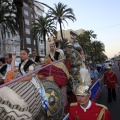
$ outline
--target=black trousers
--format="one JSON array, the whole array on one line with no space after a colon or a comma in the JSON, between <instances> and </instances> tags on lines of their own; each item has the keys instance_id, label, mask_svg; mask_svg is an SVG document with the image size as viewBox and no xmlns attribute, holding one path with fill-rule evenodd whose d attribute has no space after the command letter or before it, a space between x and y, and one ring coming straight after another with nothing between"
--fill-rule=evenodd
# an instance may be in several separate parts
<instances>
[{"instance_id":1,"label":"black trousers","mask_svg":"<svg viewBox=\"0 0 120 120\"><path fill-rule=\"evenodd\" d=\"M113 97L113 100L116 100L116 92L114 87L114 89L108 88L108 102L111 102L112 100Z\"/></svg>"}]
</instances>

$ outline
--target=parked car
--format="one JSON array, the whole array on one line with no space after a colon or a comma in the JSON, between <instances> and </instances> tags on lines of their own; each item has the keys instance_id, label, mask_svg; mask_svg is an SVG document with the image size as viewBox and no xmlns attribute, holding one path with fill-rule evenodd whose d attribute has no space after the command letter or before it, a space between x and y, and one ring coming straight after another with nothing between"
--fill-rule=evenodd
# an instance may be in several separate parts
<instances>
[{"instance_id":1,"label":"parked car","mask_svg":"<svg viewBox=\"0 0 120 120\"><path fill-rule=\"evenodd\" d=\"M110 65L108 66L112 66L112 61L108 60L107 60L103 63L108 64Z\"/></svg>"}]
</instances>

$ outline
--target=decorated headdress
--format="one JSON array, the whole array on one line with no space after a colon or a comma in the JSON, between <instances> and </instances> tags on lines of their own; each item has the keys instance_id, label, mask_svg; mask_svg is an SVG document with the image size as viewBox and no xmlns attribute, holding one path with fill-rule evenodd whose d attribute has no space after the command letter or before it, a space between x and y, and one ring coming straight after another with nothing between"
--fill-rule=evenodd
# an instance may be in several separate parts
<instances>
[{"instance_id":1,"label":"decorated headdress","mask_svg":"<svg viewBox=\"0 0 120 120\"><path fill-rule=\"evenodd\" d=\"M86 68L84 63L80 70L80 72L81 78L80 83L76 84L74 88L74 94L77 95L90 95L91 93L89 85L90 86L91 85L91 81L90 74Z\"/></svg>"},{"instance_id":2,"label":"decorated headdress","mask_svg":"<svg viewBox=\"0 0 120 120\"><path fill-rule=\"evenodd\" d=\"M110 69L111 68L108 63L107 65L106 63L105 67L106 69Z\"/></svg>"},{"instance_id":3,"label":"decorated headdress","mask_svg":"<svg viewBox=\"0 0 120 120\"><path fill-rule=\"evenodd\" d=\"M76 85L74 92L75 95L90 95L91 94L90 87L89 86L85 84L84 80L82 80L82 82Z\"/></svg>"}]
</instances>

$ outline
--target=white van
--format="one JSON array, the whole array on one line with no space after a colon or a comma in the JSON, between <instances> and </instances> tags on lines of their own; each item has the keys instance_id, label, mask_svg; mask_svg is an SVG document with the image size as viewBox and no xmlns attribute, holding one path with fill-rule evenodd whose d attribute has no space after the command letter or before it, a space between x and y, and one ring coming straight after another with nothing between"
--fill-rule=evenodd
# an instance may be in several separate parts
<instances>
[{"instance_id":1,"label":"white van","mask_svg":"<svg viewBox=\"0 0 120 120\"><path fill-rule=\"evenodd\" d=\"M108 66L112 66L112 61L111 60L107 60L103 63L108 64L110 65Z\"/></svg>"}]
</instances>

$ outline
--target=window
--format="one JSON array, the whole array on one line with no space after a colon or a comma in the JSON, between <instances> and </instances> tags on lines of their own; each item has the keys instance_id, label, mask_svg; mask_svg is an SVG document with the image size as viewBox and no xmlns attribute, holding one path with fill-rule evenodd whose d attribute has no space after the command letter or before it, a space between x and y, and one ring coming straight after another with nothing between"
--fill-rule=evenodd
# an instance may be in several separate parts
<instances>
[{"instance_id":1,"label":"window","mask_svg":"<svg viewBox=\"0 0 120 120\"><path fill-rule=\"evenodd\" d=\"M25 28L25 32L26 34L30 34L30 29L29 28Z\"/></svg>"},{"instance_id":2,"label":"window","mask_svg":"<svg viewBox=\"0 0 120 120\"><path fill-rule=\"evenodd\" d=\"M1 32L2 39L4 39L4 34L5 33Z\"/></svg>"},{"instance_id":3,"label":"window","mask_svg":"<svg viewBox=\"0 0 120 120\"><path fill-rule=\"evenodd\" d=\"M28 11L26 10L24 10L24 14L28 16Z\"/></svg>"},{"instance_id":4,"label":"window","mask_svg":"<svg viewBox=\"0 0 120 120\"><path fill-rule=\"evenodd\" d=\"M28 7L28 4L25 2L23 2L23 5L26 7Z\"/></svg>"},{"instance_id":5,"label":"window","mask_svg":"<svg viewBox=\"0 0 120 120\"><path fill-rule=\"evenodd\" d=\"M36 10L39 11L40 11L40 8L36 6Z\"/></svg>"},{"instance_id":6,"label":"window","mask_svg":"<svg viewBox=\"0 0 120 120\"><path fill-rule=\"evenodd\" d=\"M27 44L31 44L31 39L27 37L26 38L26 42Z\"/></svg>"},{"instance_id":7,"label":"window","mask_svg":"<svg viewBox=\"0 0 120 120\"><path fill-rule=\"evenodd\" d=\"M34 39L34 45L36 45L36 41Z\"/></svg>"},{"instance_id":8,"label":"window","mask_svg":"<svg viewBox=\"0 0 120 120\"><path fill-rule=\"evenodd\" d=\"M41 55L44 55L44 50L42 50L40 51Z\"/></svg>"},{"instance_id":9,"label":"window","mask_svg":"<svg viewBox=\"0 0 120 120\"><path fill-rule=\"evenodd\" d=\"M42 14L42 10L38 7L36 5L36 11L40 13L38 14Z\"/></svg>"},{"instance_id":10,"label":"window","mask_svg":"<svg viewBox=\"0 0 120 120\"><path fill-rule=\"evenodd\" d=\"M31 12L31 18L33 18L33 14Z\"/></svg>"},{"instance_id":11,"label":"window","mask_svg":"<svg viewBox=\"0 0 120 120\"><path fill-rule=\"evenodd\" d=\"M43 44L44 44L44 40L40 40L40 43Z\"/></svg>"},{"instance_id":12,"label":"window","mask_svg":"<svg viewBox=\"0 0 120 120\"><path fill-rule=\"evenodd\" d=\"M10 38L10 32L7 32L8 38Z\"/></svg>"},{"instance_id":13,"label":"window","mask_svg":"<svg viewBox=\"0 0 120 120\"><path fill-rule=\"evenodd\" d=\"M29 25L29 20L27 19L25 19L25 24L28 25Z\"/></svg>"}]
</instances>

